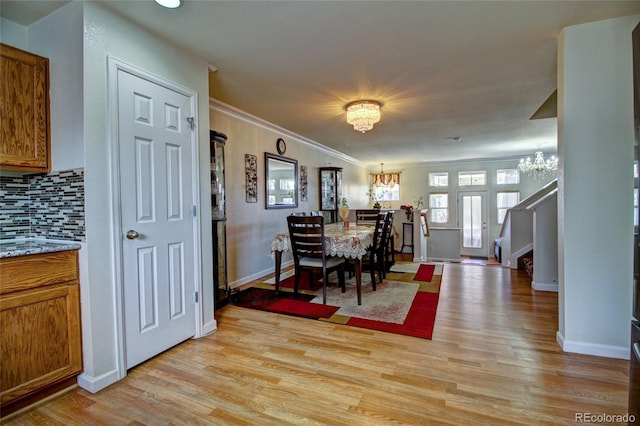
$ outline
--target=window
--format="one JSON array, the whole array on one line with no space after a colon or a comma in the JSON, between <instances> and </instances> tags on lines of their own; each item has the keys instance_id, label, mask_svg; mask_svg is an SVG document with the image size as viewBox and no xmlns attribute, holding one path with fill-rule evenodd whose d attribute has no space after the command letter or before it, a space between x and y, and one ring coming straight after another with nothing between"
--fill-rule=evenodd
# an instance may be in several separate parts
<instances>
[{"instance_id":1,"label":"window","mask_svg":"<svg viewBox=\"0 0 640 426\"><path fill-rule=\"evenodd\" d=\"M387 184L373 185L371 191L372 196L374 201L397 201L400 199L399 195L400 187L399 183L397 183L392 187Z\"/></svg>"},{"instance_id":2,"label":"window","mask_svg":"<svg viewBox=\"0 0 640 426\"><path fill-rule=\"evenodd\" d=\"M431 193L429 196L429 205L430 221L433 223L448 223L448 193Z\"/></svg>"},{"instance_id":3,"label":"window","mask_svg":"<svg viewBox=\"0 0 640 426\"><path fill-rule=\"evenodd\" d=\"M517 169L502 169L497 171L497 185L510 184L519 184L519 173Z\"/></svg>"},{"instance_id":4,"label":"window","mask_svg":"<svg viewBox=\"0 0 640 426\"><path fill-rule=\"evenodd\" d=\"M448 186L448 172L441 172L437 173L429 173L429 185L432 186L436 187L441 186L439 187L444 187Z\"/></svg>"},{"instance_id":5,"label":"window","mask_svg":"<svg viewBox=\"0 0 640 426\"><path fill-rule=\"evenodd\" d=\"M388 173L380 172L382 173L371 174L371 183L369 195L370 195L372 200L379 201L397 201L401 198L399 197L400 187L400 172L386 172Z\"/></svg>"},{"instance_id":6,"label":"window","mask_svg":"<svg viewBox=\"0 0 640 426\"><path fill-rule=\"evenodd\" d=\"M502 224L506 215L507 210L511 207L515 206L519 201L520 191L504 191L497 193L497 210L498 224Z\"/></svg>"},{"instance_id":7,"label":"window","mask_svg":"<svg viewBox=\"0 0 640 426\"><path fill-rule=\"evenodd\" d=\"M459 186L481 186L486 185L486 171L469 171L465 172L458 172L458 182Z\"/></svg>"},{"instance_id":8,"label":"window","mask_svg":"<svg viewBox=\"0 0 640 426\"><path fill-rule=\"evenodd\" d=\"M293 190L295 189L294 180L290 179L280 179L279 182L280 190Z\"/></svg>"}]
</instances>

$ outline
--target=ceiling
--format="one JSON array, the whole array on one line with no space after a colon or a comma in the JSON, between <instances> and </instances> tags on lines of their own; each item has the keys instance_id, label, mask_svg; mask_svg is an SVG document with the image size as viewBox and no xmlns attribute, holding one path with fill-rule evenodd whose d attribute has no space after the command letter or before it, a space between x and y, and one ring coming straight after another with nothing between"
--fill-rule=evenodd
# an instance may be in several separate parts
<instances>
[{"instance_id":1,"label":"ceiling","mask_svg":"<svg viewBox=\"0 0 640 426\"><path fill-rule=\"evenodd\" d=\"M218 70L210 74L211 93L216 99L373 166L384 164L463 161L493 158L516 158L540 150L556 153L556 118L529 119L556 89L557 37L563 27L587 22L640 13L640 2L624 1L317 1L205 1L185 0L180 9L168 10L148 1L105 1L105 7L204 59ZM375 99L383 104L381 121L368 133L358 133L345 122L345 104L357 99ZM67 2L63 1L1 1L0 15L26 26Z\"/></svg>"}]
</instances>

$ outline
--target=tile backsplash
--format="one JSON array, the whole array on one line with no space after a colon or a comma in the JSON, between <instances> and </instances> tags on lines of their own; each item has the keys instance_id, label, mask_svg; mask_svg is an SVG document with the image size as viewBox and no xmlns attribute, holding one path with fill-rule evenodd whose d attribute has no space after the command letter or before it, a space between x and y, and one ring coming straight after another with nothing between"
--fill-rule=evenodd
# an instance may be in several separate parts
<instances>
[{"instance_id":1,"label":"tile backsplash","mask_svg":"<svg viewBox=\"0 0 640 426\"><path fill-rule=\"evenodd\" d=\"M45 175L0 176L0 239L22 238L26 237L45 238L83 242L85 238L84 195L84 172L82 168L55 172Z\"/></svg>"}]
</instances>

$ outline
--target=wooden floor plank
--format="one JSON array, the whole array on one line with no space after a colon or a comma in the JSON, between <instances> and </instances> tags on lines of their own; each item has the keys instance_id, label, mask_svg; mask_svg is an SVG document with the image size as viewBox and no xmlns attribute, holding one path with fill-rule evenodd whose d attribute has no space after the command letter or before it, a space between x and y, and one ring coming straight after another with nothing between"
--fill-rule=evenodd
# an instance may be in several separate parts
<instances>
[{"instance_id":1,"label":"wooden floor plank","mask_svg":"<svg viewBox=\"0 0 640 426\"><path fill-rule=\"evenodd\" d=\"M556 340L558 303L556 293L532 291L529 277L522 272L494 266L445 264L433 338L428 340L230 306L217 311L218 331L200 339L187 341L131 370L126 378L95 394L78 388L4 419L2 425L172 425L203 424L226 425L358 425L561 424L574 424L576 412L626 414L629 361L561 352Z\"/></svg>"}]
</instances>

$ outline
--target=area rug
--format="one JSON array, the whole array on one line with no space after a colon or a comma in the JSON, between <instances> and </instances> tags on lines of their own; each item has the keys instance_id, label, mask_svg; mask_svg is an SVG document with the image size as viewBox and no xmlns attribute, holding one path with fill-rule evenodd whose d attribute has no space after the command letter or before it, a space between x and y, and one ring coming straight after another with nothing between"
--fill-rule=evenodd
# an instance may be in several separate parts
<instances>
[{"instance_id":1,"label":"area rug","mask_svg":"<svg viewBox=\"0 0 640 426\"><path fill-rule=\"evenodd\" d=\"M346 292L342 293L337 283L337 275L331 274L327 288L327 305L322 304L322 292L321 283L309 283L304 273L301 280L299 293L296 299L293 294L293 275L291 271L287 271L281 275L280 294L276 294L273 278L232 295L231 300L234 305L242 307L302 317L335 323L428 339L432 337L435 320L443 269L443 264L416 264L403 268L411 272L389 272L383 283L376 284L376 291L372 290L369 275L364 272L362 276L362 305L357 305L355 278L347 279Z\"/></svg>"}]
</instances>

